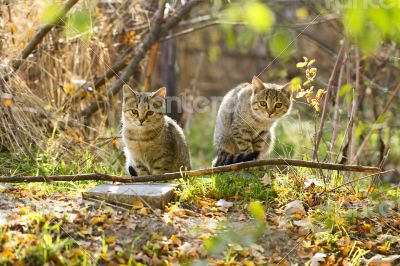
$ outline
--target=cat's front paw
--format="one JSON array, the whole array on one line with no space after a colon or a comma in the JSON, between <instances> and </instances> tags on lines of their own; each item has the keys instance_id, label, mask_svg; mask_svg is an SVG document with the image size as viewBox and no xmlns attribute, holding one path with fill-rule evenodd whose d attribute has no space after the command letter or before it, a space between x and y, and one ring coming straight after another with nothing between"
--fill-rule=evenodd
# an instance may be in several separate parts
<instances>
[{"instance_id":1,"label":"cat's front paw","mask_svg":"<svg viewBox=\"0 0 400 266\"><path fill-rule=\"evenodd\" d=\"M136 171L133 166L129 166L128 169L130 175L133 176L138 176L137 172Z\"/></svg>"}]
</instances>

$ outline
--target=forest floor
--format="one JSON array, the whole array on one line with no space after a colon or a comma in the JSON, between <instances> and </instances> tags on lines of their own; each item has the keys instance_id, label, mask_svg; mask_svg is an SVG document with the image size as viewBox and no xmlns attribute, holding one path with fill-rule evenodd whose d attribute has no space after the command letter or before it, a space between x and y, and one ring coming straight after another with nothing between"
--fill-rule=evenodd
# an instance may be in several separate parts
<instances>
[{"instance_id":1,"label":"forest floor","mask_svg":"<svg viewBox=\"0 0 400 266\"><path fill-rule=\"evenodd\" d=\"M301 265L307 263L313 265L400 265L400 190L392 186L370 187L368 182L352 184L330 191L335 185L326 190L323 181L305 173L301 175L256 172L233 173L206 178L191 179L179 181L179 187L174 202L162 210L146 208L141 202L135 202L130 209L110 206L102 202L92 202L81 199L81 191L94 186L96 182L81 183L77 189L70 189L69 183L8 185L0 187L0 265L56 265L253 265Z\"/></svg>"}]
</instances>

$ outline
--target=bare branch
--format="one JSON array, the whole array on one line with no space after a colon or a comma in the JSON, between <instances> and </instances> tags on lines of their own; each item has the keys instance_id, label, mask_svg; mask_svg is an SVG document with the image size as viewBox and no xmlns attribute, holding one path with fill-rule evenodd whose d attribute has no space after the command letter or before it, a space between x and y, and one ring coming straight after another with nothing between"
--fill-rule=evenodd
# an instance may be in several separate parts
<instances>
[{"instance_id":1,"label":"bare branch","mask_svg":"<svg viewBox=\"0 0 400 266\"><path fill-rule=\"evenodd\" d=\"M317 156L318 151L320 142L322 137L324 124L327 116L329 101L331 93L332 95L331 91L333 87L333 83L337 76L340 69L341 63L342 65L345 49L345 41L342 41L342 43L336 62L330 78L328 82L327 91L324 102L321 118L318 132L316 137L313 154L312 156L313 160L315 160Z\"/></svg>"}]
</instances>

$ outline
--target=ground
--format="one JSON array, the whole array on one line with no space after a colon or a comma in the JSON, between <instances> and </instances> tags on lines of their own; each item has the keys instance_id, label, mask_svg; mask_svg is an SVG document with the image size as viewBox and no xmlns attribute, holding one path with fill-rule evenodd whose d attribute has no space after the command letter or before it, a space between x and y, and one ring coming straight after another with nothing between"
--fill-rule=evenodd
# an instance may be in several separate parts
<instances>
[{"instance_id":1,"label":"ground","mask_svg":"<svg viewBox=\"0 0 400 266\"><path fill-rule=\"evenodd\" d=\"M369 188L367 184L347 187L343 186L333 191L325 190L322 181L311 176L301 177L268 171L266 176L263 170L254 172L233 173L217 176L178 181L179 187L174 202L162 210L146 208L141 202L134 202L132 208L123 208L109 205L103 202L91 202L82 199L80 192L97 184L94 182L81 182L76 190L64 188L69 184L22 185L3 186L0 195L0 263L6 265L42 265L47 262L51 265L218 265L288 265L309 263L313 265L355 265L366 264L371 258L376 261L369 265L395 265L399 263L400 238L399 189L391 187ZM391 262L383 264L384 259Z\"/></svg>"}]
</instances>

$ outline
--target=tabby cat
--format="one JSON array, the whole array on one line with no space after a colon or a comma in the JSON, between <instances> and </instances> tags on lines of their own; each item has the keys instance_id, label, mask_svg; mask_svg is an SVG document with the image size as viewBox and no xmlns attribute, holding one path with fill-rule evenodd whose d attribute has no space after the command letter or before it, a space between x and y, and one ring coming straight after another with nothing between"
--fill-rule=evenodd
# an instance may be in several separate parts
<instances>
[{"instance_id":1,"label":"tabby cat","mask_svg":"<svg viewBox=\"0 0 400 266\"><path fill-rule=\"evenodd\" d=\"M272 149L274 141L274 129L276 122L290 112L291 104L291 84L281 85L267 83L263 83L259 78L253 77L251 84L247 83L241 84L236 87L227 93L221 104L217 115L216 126L214 134L214 142L217 152L217 156L213 162L214 166L224 165L257 159L261 153L268 152Z\"/></svg>"},{"instance_id":2,"label":"tabby cat","mask_svg":"<svg viewBox=\"0 0 400 266\"><path fill-rule=\"evenodd\" d=\"M129 173L133 176L141 175L158 174L183 170L190 169L190 157L183 131L176 122L164 114L164 101L166 93L166 89L162 88L153 93L137 92L131 89L128 85L124 85L123 90L122 121L122 138L125 145L126 167Z\"/></svg>"}]
</instances>

